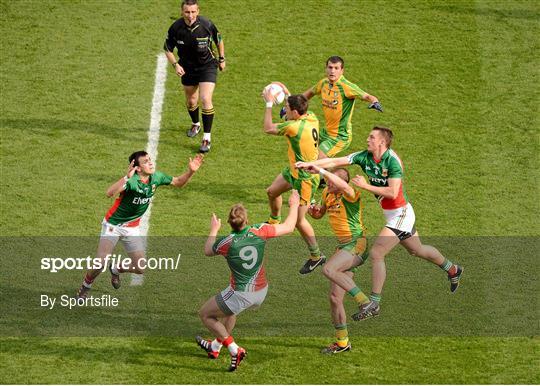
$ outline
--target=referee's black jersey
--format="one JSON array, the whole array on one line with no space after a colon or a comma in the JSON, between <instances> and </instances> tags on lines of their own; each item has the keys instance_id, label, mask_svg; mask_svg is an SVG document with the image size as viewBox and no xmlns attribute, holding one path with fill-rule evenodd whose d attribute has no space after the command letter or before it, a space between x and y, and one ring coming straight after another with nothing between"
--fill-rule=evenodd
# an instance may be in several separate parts
<instances>
[{"instance_id":1,"label":"referee's black jersey","mask_svg":"<svg viewBox=\"0 0 540 386\"><path fill-rule=\"evenodd\" d=\"M195 68L211 63L216 63L216 59L213 51L212 40L217 45L221 39L220 34L215 25L209 19L199 16L191 26L187 26L183 18L176 20L169 29L167 37L164 44L164 49L168 51L173 52L176 46L179 58L179 62L182 67Z\"/></svg>"}]
</instances>

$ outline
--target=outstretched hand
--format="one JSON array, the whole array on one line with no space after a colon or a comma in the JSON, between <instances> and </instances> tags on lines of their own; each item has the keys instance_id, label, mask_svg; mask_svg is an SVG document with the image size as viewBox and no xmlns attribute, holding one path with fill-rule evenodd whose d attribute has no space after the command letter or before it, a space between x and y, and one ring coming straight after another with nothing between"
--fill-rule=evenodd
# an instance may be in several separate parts
<instances>
[{"instance_id":1,"label":"outstretched hand","mask_svg":"<svg viewBox=\"0 0 540 386\"><path fill-rule=\"evenodd\" d=\"M310 173L313 174L317 174L319 173L321 168L318 166L308 162L296 162L295 165L296 168L299 169L305 170Z\"/></svg>"},{"instance_id":2,"label":"outstretched hand","mask_svg":"<svg viewBox=\"0 0 540 386\"><path fill-rule=\"evenodd\" d=\"M373 103L368 106L368 109L374 109L382 113L383 111L383 109L380 103L378 101Z\"/></svg>"},{"instance_id":3,"label":"outstretched hand","mask_svg":"<svg viewBox=\"0 0 540 386\"><path fill-rule=\"evenodd\" d=\"M273 81L272 83L279 85L284 91L286 95L286 96L290 96L291 94L286 86L281 82L277 81Z\"/></svg>"},{"instance_id":4,"label":"outstretched hand","mask_svg":"<svg viewBox=\"0 0 540 386\"><path fill-rule=\"evenodd\" d=\"M189 158L189 162L188 164L189 170L193 173L194 173L199 169L203 162L204 157L203 154L198 154L192 159L193 158Z\"/></svg>"}]
</instances>

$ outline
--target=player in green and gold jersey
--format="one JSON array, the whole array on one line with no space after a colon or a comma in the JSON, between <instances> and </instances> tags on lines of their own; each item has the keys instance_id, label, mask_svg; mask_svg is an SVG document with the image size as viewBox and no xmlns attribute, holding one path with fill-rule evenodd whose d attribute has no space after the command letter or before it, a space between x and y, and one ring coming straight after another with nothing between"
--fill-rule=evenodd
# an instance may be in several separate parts
<instances>
[{"instance_id":1,"label":"player in green and gold jersey","mask_svg":"<svg viewBox=\"0 0 540 386\"><path fill-rule=\"evenodd\" d=\"M278 124L272 122L272 95L265 89L263 96L266 102L266 108L264 118L264 131L268 134L285 136L288 142L288 151L289 165L278 175L267 189L271 213L268 223L279 223L280 219L282 202L282 194L292 189L296 189L300 195L300 205L296 227L306 242L311 255L300 270L300 274L307 274L326 261L324 256L322 256L312 226L305 217L310 203L319 184L319 175L313 175L306 171L296 169L294 165L298 162L309 162L318 159L319 131L319 122L316 116L308 110L308 100L302 95L287 96L285 107L286 121Z\"/></svg>"},{"instance_id":2,"label":"player in green and gold jersey","mask_svg":"<svg viewBox=\"0 0 540 386\"><path fill-rule=\"evenodd\" d=\"M193 175L199 168L203 161L203 156L199 154L194 159L189 158L188 171L177 177L173 177L155 170L155 166L147 152L138 150L129 156L129 164L126 175L111 185L107 190L107 197L117 197L112 207L108 210L102 223L102 230L97 254L103 263L111 256L118 241L122 242L131 261L131 265L127 268L114 266L109 267L112 276L111 283L115 289L120 287L120 273L127 272L142 274L141 262L145 260L145 238L141 233L139 224L142 217L148 208L158 186L165 185L171 185L180 188L187 184ZM90 269L86 274L78 293L78 298L86 298L95 279L101 273L101 269Z\"/></svg>"},{"instance_id":3,"label":"player in green and gold jersey","mask_svg":"<svg viewBox=\"0 0 540 386\"><path fill-rule=\"evenodd\" d=\"M386 221L385 227L381 230L370 251L370 257L373 263L372 278L372 292L370 298L370 302L360 307L359 312L353 315L353 319L360 320L379 315L381 295L386 277L385 257L396 245L401 244L411 255L420 257L438 266L447 272L451 292L456 292L463 271L462 267L453 263L447 259L433 246L423 244L415 227L415 214L406 194L403 183L404 173L403 163L394 150L390 148L393 138L393 133L390 129L382 127L374 127L367 138L367 150L339 158L328 158L309 163L296 163L297 168L309 170L315 166L329 168L354 164L360 166L369 179L369 184L364 177L358 175L352 179L353 184L364 190L373 193L381 205Z\"/></svg>"},{"instance_id":4,"label":"player in green and gold jersey","mask_svg":"<svg viewBox=\"0 0 540 386\"><path fill-rule=\"evenodd\" d=\"M335 354L351 350L348 334L346 314L343 303L345 293L351 295L359 306L369 303L369 299L361 290L353 280L353 272L355 268L363 263L365 259L366 245L365 231L362 220L362 213L361 192L348 184L349 174L347 170L342 168L337 169L332 173L314 165L310 170L314 173L319 173L326 178L327 186L322 192L322 205L314 204L310 206L309 212L312 217L319 218L327 214L333 231L337 238L339 243L333 256L329 258L323 269L323 274L331 281L331 288L329 296L332 318L335 329L336 341L321 351L325 354Z\"/></svg>"},{"instance_id":5,"label":"player in green and gold jersey","mask_svg":"<svg viewBox=\"0 0 540 386\"><path fill-rule=\"evenodd\" d=\"M316 95L320 95L325 119L326 127L321 129L320 138L320 153L319 158L334 157L339 153L347 149L352 141L352 123L351 123L355 102L357 98L361 99L370 103L368 107L383 112L382 107L379 102L378 98L365 92L355 84L347 80L344 76L344 60L338 56L331 56L326 63L326 77L320 80L317 84L306 91L302 94L309 100Z\"/></svg>"}]
</instances>

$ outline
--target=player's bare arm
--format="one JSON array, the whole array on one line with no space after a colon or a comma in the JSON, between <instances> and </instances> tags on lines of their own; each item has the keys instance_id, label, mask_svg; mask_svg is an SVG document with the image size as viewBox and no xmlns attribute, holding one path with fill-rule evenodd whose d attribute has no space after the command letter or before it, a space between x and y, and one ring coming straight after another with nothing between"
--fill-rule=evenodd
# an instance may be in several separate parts
<instances>
[{"instance_id":1,"label":"player's bare arm","mask_svg":"<svg viewBox=\"0 0 540 386\"><path fill-rule=\"evenodd\" d=\"M226 66L225 56L225 52L223 40L220 40L218 44L217 43L219 57L218 60L218 67L220 71L224 71Z\"/></svg>"},{"instance_id":2,"label":"player's bare arm","mask_svg":"<svg viewBox=\"0 0 540 386\"><path fill-rule=\"evenodd\" d=\"M300 199L298 191L293 189L289 198L289 211L288 215L286 219L283 223L273 225L276 232L276 236L280 236L292 233L296 226L297 218L298 214L298 210Z\"/></svg>"},{"instance_id":3,"label":"player's bare arm","mask_svg":"<svg viewBox=\"0 0 540 386\"><path fill-rule=\"evenodd\" d=\"M124 176L114 183L107 189L106 194L108 198L114 197L120 193L124 190L125 190L125 185L128 179L132 177L135 173L137 168L133 165L135 161L132 161L128 167L127 171L125 176Z\"/></svg>"},{"instance_id":4,"label":"player's bare arm","mask_svg":"<svg viewBox=\"0 0 540 386\"><path fill-rule=\"evenodd\" d=\"M208 256L212 256L216 255L213 250L213 246L216 240L218 231L221 227L221 219L218 218L215 213L213 213L211 218L209 235L205 244L204 251L205 255Z\"/></svg>"},{"instance_id":5,"label":"player's bare arm","mask_svg":"<svg viewBox=\"0 0 540 386\"><path fill-rule=\"evenodd\" d=\"M348 157L342 157L338 158L325 158L310 162L298 162L294 165L299 169L304 169L310 171L309 169L312 165L315 166L325 168L332 168L341 166L345 166L349 165L349 161Z\"/></svg>"},{"instance_id":6,"label":"player's bare arm","mask_svg":"<svg viewBox=\"0 0 540 386\"><path fill-rule=\"evenodd\" d=\"M273 104L272 97L267 90L263 90L262 96L266 104L265 112L264 114L263 129L265 133L273 135L277 135L279 132L277 128L278 124L272 122L272 110Z\"/></svg>"},{"instance_id":7,"label":"player's bare arm","mask_svg":"<svg viewBox=\"0 0 540 386\"><path fill-rule=\"evenodd\" d=\"M363 176L357 175L352 179L352 183L362 189L370 192L376 195L391 199L394 199L398 196L401 183L401 178L388 178L388 186L384 187L377 187L369 184Z\"/></svg>"},{"instance_id":8,"label":"player's bare arm","mask_svg":"<svg viewBox=\"0 0 540 386\"><path fill-rule=\"evenodd\" d=\"M312 88L311 88L307 90L302 94L302 95L308 99L309 100L314 97L315 94Z\"/></svg>"},{"instance_id":9,"label":"player's bare arm","mask_svg":"<svg viewBox=\"0 0 540 386\"><path fill-rule=\"evenodd\" d=\"M322 178L323 177L329 181L338 188L340 192L344 193L348 197L354 197L355 193L353 188L344 180L331 172L328 171L323 168L316 166L313 168L318 168Z\"/></svg>"},{"instance_id":10,"label":"player's bare arm","mask_svg":"<svg viewBox=\"0 0 540 386\"><path fill-rule=\"evenodd\" d=\"M203 163L203 154L197 154L193 159L189 157L188 170L180 176L173 177L171 184L176 187L180 188L187 184L191 178L197 171Z\"/></svg>"}]
</instances>

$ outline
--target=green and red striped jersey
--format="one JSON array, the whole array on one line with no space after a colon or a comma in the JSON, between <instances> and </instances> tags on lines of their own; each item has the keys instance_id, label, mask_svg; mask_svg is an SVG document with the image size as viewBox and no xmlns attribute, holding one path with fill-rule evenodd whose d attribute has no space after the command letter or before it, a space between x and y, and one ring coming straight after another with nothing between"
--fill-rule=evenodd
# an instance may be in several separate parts
<instances>
[{"instance_id":1,"label":"green and red striped jersey","mask_svg":"<svg viewBox=\"0 0 540 386\"><path fill-rule=\"evenodd\" d=\"M230 284L235 291L250 292L254 292L260 290L268 285L263 264L266 241L271 238L276 237L275 227L268 224L256 224L251 226L247 226L242 230L217 239L213 246L214 253L221 255L225 257L231 271Z\"/></svg>"},{"instance_id":2,"label":"green and red striped jersey","mask_svg":"<svg viewBox=\"0 0 540 386\"><path fill-rule=\"evenodd\" d=\"M105 220L111 224L115 225L134 226L138 226L141 218L146 211L158 186L163 185L169 185L172 181L172 177L156 170L155 173L151 174L146 181L142 181L139 175L136 173L126 182L124 190L120 194L115 201L113 205L108 211L105 216Z\"/></svg>"},{"instance_id":3,"label":"green and red striped jersey","mask_svg":"<svg viewBox=\"0 0 540 386\"><path fill-rule=\"evenodd\" d=\"M387 149L380 160L376 160L371 153L366 150L361 152L353 153L348 156L349 163L359 165L367 176L371 185L379 187L388 187L388 178L397 178L401 179L398 196L395 199L385 198L381 196L376 196L382 208L388 210L400 208L407 205L408 199L403 184L404 172L403 163L397 154L391 149Z\"/></svg>"}]
</instances>

